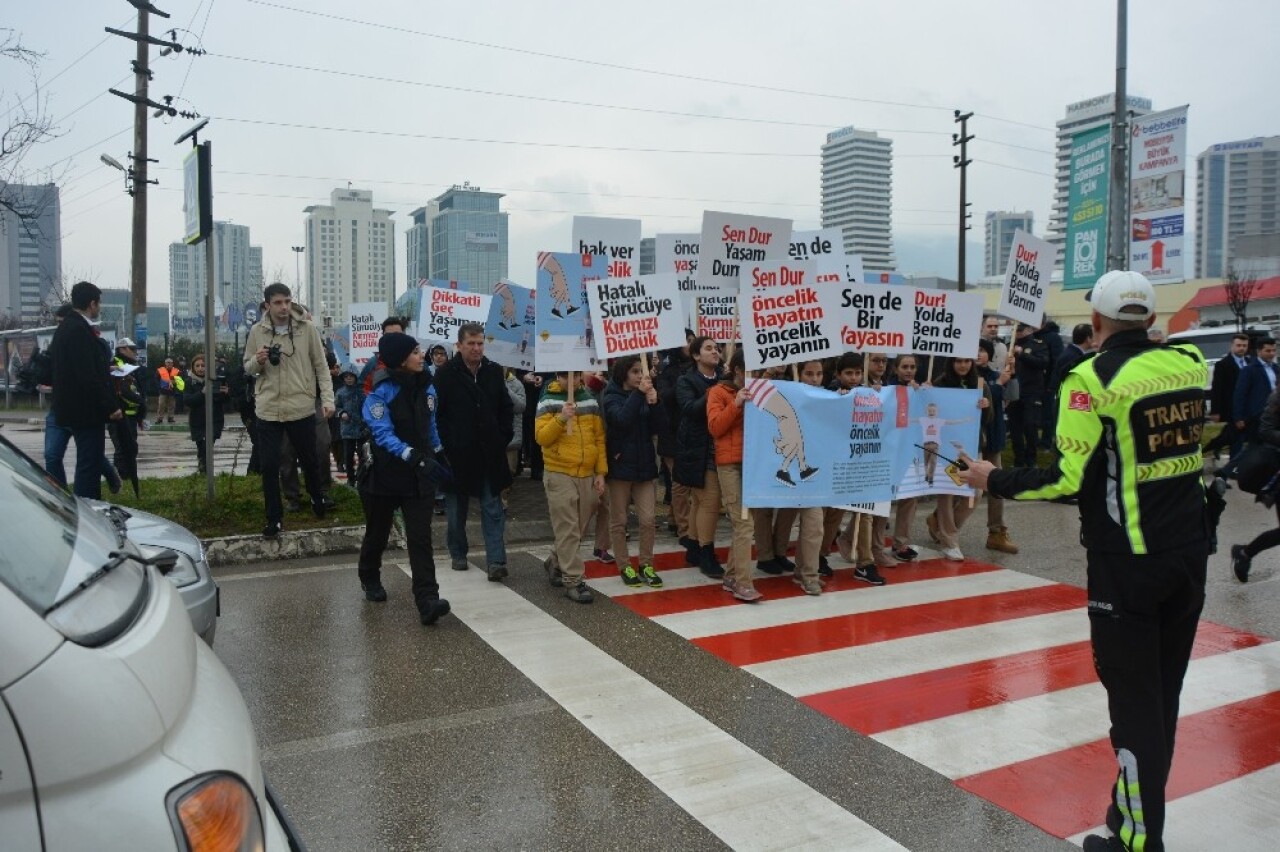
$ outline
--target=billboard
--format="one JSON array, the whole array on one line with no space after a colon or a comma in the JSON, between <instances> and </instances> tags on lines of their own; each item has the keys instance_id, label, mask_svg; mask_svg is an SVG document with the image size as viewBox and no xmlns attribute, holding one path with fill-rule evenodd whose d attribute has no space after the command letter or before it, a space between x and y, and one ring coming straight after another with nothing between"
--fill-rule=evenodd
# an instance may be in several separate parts
<instances>
[{"instance_id":1,"label":"billboard","mask_svg":"<svg viewBox=\"0 0 1280 852\"><path fill-rule=\"evenodd\" d=\"M1110 127L1105 125L1073 135L1069 164L1069 186L1063 290L1091 288L1107 267L1108 194L1110 179Z\"/></svg>"},{"instance_id":2,"label":"billboard","mask_svg":"<svg viewBox=\"0 0 1280 852\"><path fill-rule=\"evenodd\" d=\"M1186 172L1186 134L1187 106L1135 118L1132 122L1130 151L1129 269L1144 274L1153 284L1174 283L1184 280L1184 251Z\"/></svg>"}]
</instances>

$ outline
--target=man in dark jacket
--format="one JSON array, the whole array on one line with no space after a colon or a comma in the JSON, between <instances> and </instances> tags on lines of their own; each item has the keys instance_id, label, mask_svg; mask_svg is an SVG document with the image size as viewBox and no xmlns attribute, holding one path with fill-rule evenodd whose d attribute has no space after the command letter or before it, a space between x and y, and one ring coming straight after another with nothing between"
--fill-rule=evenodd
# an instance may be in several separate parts
<instances>
[{"instance_id":1,"label":"man in dark jacket","mask_svg":"<svg viewBox=\"0 0 1280 852\"><path fill-rule=\"evenodd\" d=\"M1256 358L1240 370L1234 392L1232 413L1235 428L1242 436L1246 444L1253 442L1256 438L1260 420L1268 398L1277 386L1279 374L1276 362L1277 344L1273 338L1268 337L1258 340ZM1234 471L1238 458L1234 457L1225 470Z\"/></svg>"},{"instance_id":2,"label":"man in dark jacket","mask_svg":"<svg viewBox=\"0 0 1280 852\"><path fill-rule=\"evenodd\" d=\"M92 324L100 312L101 289L89 282L80 281L71 289L73 312L57 328L49 348L54 366L52 406L57 425L70 431L77 448L73 494L97 500L101 497L100 479L105 459L106 423L122 419L123 413L112 387L109 375L109 353Z\"/></svg>"},{"instance_id":3,"label":"man in dark jacket","mask_svg":"<svg viewBox=\"0 0 1280 852\"><path fill-rule=\"evenodd\" d=\"M453 570L467 570L469 549L466 526L470 497L479 497L488 579L496 582L507 576L505 541L505 517L500 494L513 483L505 451L513 436L514 409L507 390L502 368L484 357L484 329L480 324L468 323L459 328L458 353L437 371L434 380L439 400L438 427L445 454L455 476L446 493L447 541Z\"/></svg>"},{"instance_id":4,"label":"man in dark jacket","mask_svg":"<svg viewBox=\"0 0 1280 852\"><path fill-rule=\"evenodd\" d=\"M1230 446L1230 456L1236 456L1243 447L1243 435L1236 431L1234 423L1234 394L1240 373L1250 361L1248 353L1250 341L1247 334L1240 333L1233 336L1230 351L1216 362L1213 368L1210 395L1210 419L1224 424L1222 431L1205 448L1206 453L1212 451L1216 455L1223 446Z\"/></svg>"},{"instance_id":5,"label":"man in dark jacket","mask_svg":"<svg viewBox=\"0 0 1280 852\"><path fill-rule=\"evenodd\" d=\"M1062 357L1066 347L1060 327L1056 322L1046 316L1038 335L1047 345L1049 356L1049 365L1047 369L1045 401L1041 409L1041 419L1040 448L1047 450L1053 449L1056 418L1056 407L1053 403L1057 396L1058 387L1057 376L1057 363Z\"/></svg>"},{"instance_id":6,"label":"man in dark jacket","mask_svg":"<svg viewBox=\"0 0 1280 852\"><path fill-rule=\"evenodd\" d=\"M1039 428L1042 422L1042 412L1046 399L1051 358L1049 348L1043 337L1031 326L1019 323L1011 353L1015 358L1015 373L1019 386L1019 399L1009 405L1010 430L1016 467L1035 467Z\"/></svg>"}]
</instances>

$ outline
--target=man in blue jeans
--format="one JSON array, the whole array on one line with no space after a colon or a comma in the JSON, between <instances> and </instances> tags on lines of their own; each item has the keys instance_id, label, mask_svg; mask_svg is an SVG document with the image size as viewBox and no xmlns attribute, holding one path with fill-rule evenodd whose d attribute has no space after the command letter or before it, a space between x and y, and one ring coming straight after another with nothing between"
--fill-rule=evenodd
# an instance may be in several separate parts
<instances>
[{"instance_id":1,"label":"man in blue jeans","mask_svg":"<svg viewBox=\"0 0 1280 852\"><path fill-rule=\"evenodd\" d=\"M466 523L471 497L479 498L488 578L495 583L507 576L505 541L505 517L500 494L513 483L505 451L513 436L513 406L504 381L503 368L484 357L485 333L482 325L467 323L459 328L458 351L453 358L437 368L434 377L438 401L437 424L444 450L454 474L446 492L447 540L453 570L467 570L469 546Z\"/></svg>"},{"instance_id":2,"label":"man in blue jeans","mask_svg":"<svg viewBox=\"0 0 1280 852\"><path fill-rule=\"evenodd\" d=\"M100 312L101 289L89 282L81 280L71 289L73 311L58 326L49 348L49 354L53 361L53 417L58 426L69 431L76 444L77 454L73 493L78 496L94 499L101 499L100 483L105 463L106 424L109 420L121 420L123 413L109 379L109 353L93 324Z\"/></svg>"}]
</instances>

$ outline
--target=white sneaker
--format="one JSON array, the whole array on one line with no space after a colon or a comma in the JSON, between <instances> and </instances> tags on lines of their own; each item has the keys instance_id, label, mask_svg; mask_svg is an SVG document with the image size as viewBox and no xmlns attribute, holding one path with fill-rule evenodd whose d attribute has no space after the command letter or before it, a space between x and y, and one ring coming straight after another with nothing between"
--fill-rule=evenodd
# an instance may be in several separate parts
<instances>
[{"instance_id":1,"label":"white sneaker","mask_svg":"<svg viewBox=\"0 0 1280 852\"><path fill-rule=\"evenodd\" d=\"M946 559L956 561L961 561L965 558L962 552L956 547L946 548L941 550L942 556Z\"/></svg>"}]
</instances>

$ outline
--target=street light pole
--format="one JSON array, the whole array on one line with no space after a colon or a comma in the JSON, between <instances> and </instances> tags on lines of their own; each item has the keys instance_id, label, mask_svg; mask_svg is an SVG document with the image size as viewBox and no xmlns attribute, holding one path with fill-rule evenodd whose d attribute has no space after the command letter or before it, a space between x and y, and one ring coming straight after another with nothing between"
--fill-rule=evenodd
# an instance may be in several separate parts
<instances>
[{"instance_id":1,"label":"street light pole","mask_svg":"<svg viewBox=\"0 0 1280 852\"><path fill-rule=\"evenodd\" d=\"M1129 148L1127 110L1127 0L1117 0L1116 66L1115 102L1112 123L1112 148L1110 202L1109 207L1108 271L1128 269L1129 243L1127 231L1129 194L1128 177Z\"/></svg>"},{"instance_id":2,"label":"street light pole","mask_svg":"<svg viewBox=\"0 0 1280 852\"><path fill-rule=\"evenodd\" d=\"M303 246L291 246L291 250L295 253L295 298L304 303L300 280L300 262L302 253L306 248Z\"/></svg>"}]
</instances>

